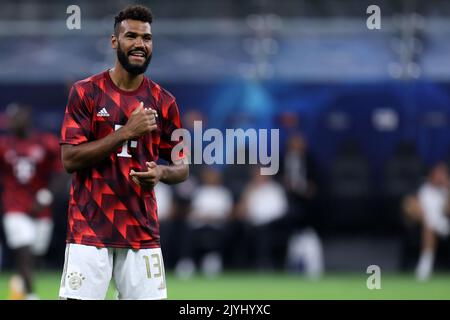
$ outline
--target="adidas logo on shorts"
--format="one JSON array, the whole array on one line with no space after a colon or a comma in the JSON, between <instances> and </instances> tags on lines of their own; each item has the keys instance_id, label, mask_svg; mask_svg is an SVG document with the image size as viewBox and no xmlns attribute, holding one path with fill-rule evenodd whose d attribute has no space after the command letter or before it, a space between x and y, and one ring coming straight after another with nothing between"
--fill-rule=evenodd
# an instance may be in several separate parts
<instances>
[{"instance_id":1,"label":"adidas logo on shorts","mask_svg":"<svg viewBox=\"0 0 450 320\"><path fill-rule=\"evenodd\" d=\"M103 107L97 114L97 116L104 117L109 117L110 115L107 111L105 107Z\"/></svg>"}]
</instances>

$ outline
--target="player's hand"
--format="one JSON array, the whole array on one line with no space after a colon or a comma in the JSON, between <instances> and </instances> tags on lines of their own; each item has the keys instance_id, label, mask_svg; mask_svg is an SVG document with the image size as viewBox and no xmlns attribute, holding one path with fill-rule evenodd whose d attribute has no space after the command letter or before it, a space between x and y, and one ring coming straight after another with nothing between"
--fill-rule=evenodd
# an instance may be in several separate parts
<instances>
[{"instance_id":1,"label":"player's hand","mask_svg":"<svg viewBox=\"0 0 450 320\"><path fill-rule=\"evenodd\" d=\"M161 178L162 174L162 168L152 161L153 162L148 162L146 163L147 167L147 171L139 172L137 172L133 170L131 170L130 175L133 181L141 187L150 189L154 187L158 183Z\"/></svg>"},{"instance_id":2,"label":"player's hand","mask_svg":"<svg viewBox=\"0 0 450 320\"><path fill-rule=\"evenodd\" d=\"M149 108L145 108L142 101L139 106L132 112L126 124L123 128L126 130L127 136L127 141L134 138L138 138L148 133L149 133L157 128L156 117L158 116L156 110Z\"/></svg>"}]
</instances>

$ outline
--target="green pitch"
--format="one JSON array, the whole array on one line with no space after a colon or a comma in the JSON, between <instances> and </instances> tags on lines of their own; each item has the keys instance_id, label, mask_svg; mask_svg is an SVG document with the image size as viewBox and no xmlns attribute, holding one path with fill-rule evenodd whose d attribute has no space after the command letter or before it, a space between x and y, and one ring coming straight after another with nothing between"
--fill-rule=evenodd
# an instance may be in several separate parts
<instances>
[{"instance_id":1,"label":"green pitch","mask_svg":"<svg viewBox=\"0 0 450 320\"><path fill-rule=\"evenodd\" d=\"M187 299L209 299L230 300L249 299L253 300L276 299L290 300L305 299L435 299L450 299L450 274L437 274L429 281L425 283L418 283L411 274L382 274L380 290L369 290L366 285L367 276L364 272L360 275L352 274L329 274L318 280L309 280L304 277L279 273L267 274L245 273L227 273L217 278L211 279L199 276L185 280L179 279L169 273L167 277L167 283L169 298L174 300ZM38 295L43 299L57 299L60 277L58 272L36 273L36 287ZM8 283L11 273L0 273L0 299L6 299L8 295ZM107 299L113 299L115 291L111 287Z\"/></svg>"}]
</instances>

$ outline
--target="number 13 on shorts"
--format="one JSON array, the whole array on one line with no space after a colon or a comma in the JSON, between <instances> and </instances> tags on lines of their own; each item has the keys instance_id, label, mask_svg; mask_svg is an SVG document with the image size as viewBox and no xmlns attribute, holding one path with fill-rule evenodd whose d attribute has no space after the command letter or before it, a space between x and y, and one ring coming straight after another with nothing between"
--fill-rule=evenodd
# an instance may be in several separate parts
<instances>
[{"instance_id":1,"label":"number 13 on shorts","mask_svg":"<svg viewBox=\"0 0 450 320\"><path fill-rule=\"evenodd\" d=\"M164 264L163 264L161 255L158 253L154 253L149 255L142 255L145 265L148 279L161 278L161 281L162 280L160 289L162 289L166 288L165 279Z\"/></svg>"}]
</instances>

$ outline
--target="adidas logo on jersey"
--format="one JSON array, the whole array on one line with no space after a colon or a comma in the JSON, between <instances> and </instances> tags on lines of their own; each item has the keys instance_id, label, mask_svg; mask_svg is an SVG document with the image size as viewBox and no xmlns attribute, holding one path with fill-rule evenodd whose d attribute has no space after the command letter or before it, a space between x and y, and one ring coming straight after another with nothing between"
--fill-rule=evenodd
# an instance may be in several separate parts
<instances>
[{"instance_id":1,"label":"adidas logo on jersey","mask_svg":"<svg viewBox=\"0 0 450 320\"><path fill-rule=\"evenodd\" d=\"M110 115L107 111L105 107L103 107L97 114L97 116L104 117L109 117Z\"/></svg>"}]
</instances>

